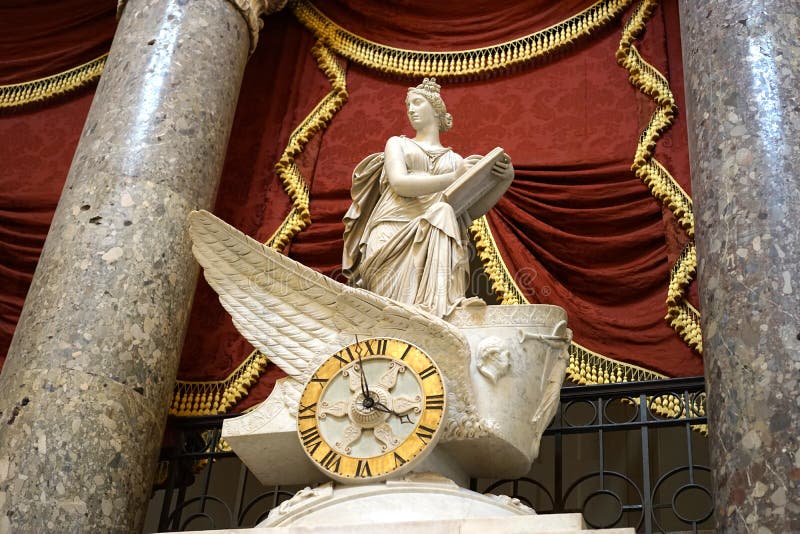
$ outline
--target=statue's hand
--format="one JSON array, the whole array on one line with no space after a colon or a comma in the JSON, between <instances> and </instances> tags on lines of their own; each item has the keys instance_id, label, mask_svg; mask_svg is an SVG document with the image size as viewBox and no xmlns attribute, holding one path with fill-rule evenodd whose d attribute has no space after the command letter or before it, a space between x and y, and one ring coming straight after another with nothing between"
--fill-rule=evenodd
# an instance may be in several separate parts
<instances>
[{"instance_id":1,"label":"statue's hand","mask_svg":"<svg viewBox=\"0 0 800 534\"><path fill-rule=\"evenodd\" d=\"M479 155L472 155L463 159L456 171L457 175L460 176L464 174L467 170L479 162L483 157Z\"/></svg>"},{"instance_id":2,"label":"statue's hand","mask_svg":"<svg viewBox=\"0 0 800 534\"><path fill-rule=\"evenodd\" d=\"M511 159L505 158L497 161L493 166L491 171L492 175L499 179L505 180L512 179L514 175L514 171L513 166L510 160Z\"/></svg>"}]
</instances>

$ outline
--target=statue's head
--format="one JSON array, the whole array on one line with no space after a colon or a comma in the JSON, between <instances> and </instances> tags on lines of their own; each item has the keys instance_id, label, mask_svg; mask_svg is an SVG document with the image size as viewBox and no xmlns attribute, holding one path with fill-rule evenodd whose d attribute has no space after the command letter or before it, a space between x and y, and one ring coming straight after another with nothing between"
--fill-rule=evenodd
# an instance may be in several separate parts
<instances>
[{"instance_id":1,"label":"statue's head","mask_svg":"<svg viewBox=\"0 0 800 534\"><path fill-rule=\"evenodd\" d=\"M441 86L437 84L435 78L424 78L422 83L415 87L409 87L406 102L413 95L420 95L430 104L438 120L439 131L448 131L452 126L453 120L451 115L447 112L445 104L440 93Z\"/></svg>"}]
</instances>

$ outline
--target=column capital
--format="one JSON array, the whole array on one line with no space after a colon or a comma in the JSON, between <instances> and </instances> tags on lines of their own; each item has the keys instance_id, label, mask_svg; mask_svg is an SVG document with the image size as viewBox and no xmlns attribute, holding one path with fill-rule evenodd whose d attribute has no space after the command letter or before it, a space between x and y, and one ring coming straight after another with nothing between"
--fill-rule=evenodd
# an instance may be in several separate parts
<instances>
[{"instance_id":1,"label":"column capital","mask_svg":"<svg viewBox=\"0 0 800 534\"><path fill-rule=\"evenodd\" d=\"M258 42L258 36L260 31L263 26L262 16L267 16L284 8L289 0L227 0L237 9L244 18L248 26L250 33L250 55L254 52Z\"/></svg>"}]
</instances>

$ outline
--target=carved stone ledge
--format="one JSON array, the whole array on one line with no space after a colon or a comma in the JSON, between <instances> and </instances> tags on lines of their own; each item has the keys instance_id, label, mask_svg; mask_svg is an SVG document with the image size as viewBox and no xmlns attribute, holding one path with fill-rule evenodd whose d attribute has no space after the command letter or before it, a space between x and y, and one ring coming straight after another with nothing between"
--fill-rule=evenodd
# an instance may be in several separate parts
<instances>
[{"instance_id":1,"label":"carved stone ledge","mask_svg":"<svg viewBox=\"0 0 800 534\"><path fill-rule=\"evenodd\" d=\"M309 529L321 528L334 522L345 532L360 525L428 520L432 517L452 520L483 517L502 518L535 515L534 510L509 497L481 494L461 488L450 479L434 473L415 473L400 479L360 486L351 486L328 483L314 488L306 488L271 512L266 520L257 527L305 527ZM579 527L580 517L576 515L572 519Z\"/></svg>"}]
</instances>

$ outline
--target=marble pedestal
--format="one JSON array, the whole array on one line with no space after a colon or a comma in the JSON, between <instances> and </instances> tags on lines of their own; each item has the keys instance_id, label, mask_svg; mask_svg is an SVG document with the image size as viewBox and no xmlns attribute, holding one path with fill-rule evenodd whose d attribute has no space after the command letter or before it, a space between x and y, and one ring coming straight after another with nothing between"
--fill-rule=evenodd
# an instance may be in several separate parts
<instances>
[{"instance_id":1,"label":"marble pedestal","mask_svg":"<svg viewBox=\"0 0 800 534\"><path fill-rule=\"evenodd\" d=\"M444 319L459 329L469 344L469 376L471 396L468 405L449 404L443 423L445 432L439 444L412 473L379 483L350 486L329 483L299 491L295 497L272 510L267 520L250 532L530 532L575 533L585 528L579 514L539 516L530 508L509 497L476 493L464 488L471 477L516 477L526 474L537 455L540 438L557 408L560 390L568 358L567 350L571 337L563 308L544 305L474 306L458 309ZM225 421L222 436L263 485L307 484L325 481L323 474L311 464L300 445L296 420L290 408L291 383L289 378L279 380L269 398L251 413ZM443 375L447 378L451 361L437 361ZM633 530L611 530L630 534Z\"/></svg>"},{"instance_id":2,"label":"marble pedestal","mask_svg":"<svg viewBox=\"0 0 800 534\"><path fill-rule=\"evenodd\" d=\"M235 529L208 531L197 531L188 534L210 533L227 534L373 534L377 533L384 534L599 534L635 534L635 528L619 528L587 530L579 514L554 514L544 516L490 517L463 519L411 521L396 523L381 522L368 524L337 524L321 526L262 527L250 529Z\"/></svg>"},{"instance_id":3,"label":"marble pedestal","mask_svg":"<svg viewBox=\"0 0 800 534\"><path fill-rule=\"evenodd\" d=\"M516 499L500 495L484 495L461 488L451 481L434 474L412 474L401 479L361 486L348 486L329 484L303 490L271 511L269 517L255 528L219 531L215 532L262 534L338 533L459 534L575 534L593 532L608 534L634 534L634 528L587 530L580 514L561 514L539 515Z\"/></svg>"}]
</instances>

